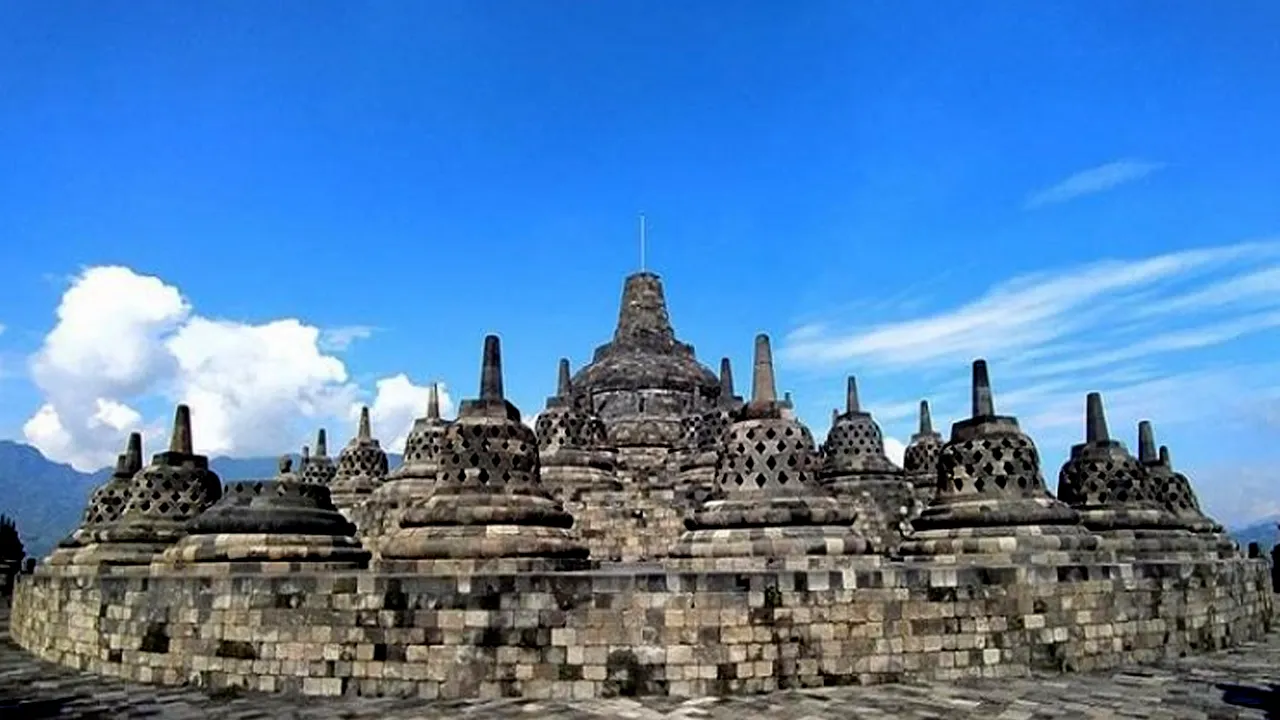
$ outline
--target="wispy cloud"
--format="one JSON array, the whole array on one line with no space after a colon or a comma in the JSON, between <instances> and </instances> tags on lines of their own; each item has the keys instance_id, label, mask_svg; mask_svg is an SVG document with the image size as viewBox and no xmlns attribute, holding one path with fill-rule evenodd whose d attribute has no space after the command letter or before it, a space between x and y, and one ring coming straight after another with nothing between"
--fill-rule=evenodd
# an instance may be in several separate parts
<instances>
[{"instance_id":1,"label":"wispy cloud","mask_svg":"<svg viewBox=\"0 0 1280 720\"><path fill-rule=\"evenodd\" d=\"M1081 197L1106 191L1121 185L1139 180L1166 167L1164 163L1144 161L1133 159L1123 159L1078 172L1052 186L1034 193L1029 196L1025 204L1026 209L1033 209L1045 206L1069 201Z\"/></svg>"},{"instance_id":2,"label":"wispy cloud","mask_svg":"<svg viewBox=\"0 0 1280 720\"><path fill-rule=\"evenodd\" d=\"M1280 397L1280 362L1263 352L1250 356L1241 349L1246 338L1269 344L1280 324L1280 241L1270 240L1183 251L1126 261L1108 260L1014 278L991 287L967 302L897 322L850 326L818 321L798 328L784 337L777 354L782 363L810 375L815 388L839 387L837 377L851 371L866 379L863 384L872 401L865 403L890 434L902 437L912 431L918 397L931 398L937 427L945 432L946 420L967 416L969 409L968 364L976 356L991 360L998 409L1018 416L1044 452L1046 476L1055 474L1059 453L1082 438L1084 394L1095 390L1104 393L1114 435L1132 444L1136 420L1150 417L1161 427L1184 424L1186 428L1221 427L1246 421L1265 426ZM1227 486L1206 488L1208 495L1229 506L1236 491ZM1203 446L1203 457L1218 454L1211 443Z\"/></svg>"},{"instance_id":3,"label":"wispy cloud","mask_svg":"<svg viewBox=\"0 0 1280 720\"><path fill-rule=\"evenodd\" d=\"M348 349L354 342L371 337L377 328L372 326L358 325L342 326L322 330L319 344L322 349L328 351L340 351Z\"/></svg>"}]
</instances>

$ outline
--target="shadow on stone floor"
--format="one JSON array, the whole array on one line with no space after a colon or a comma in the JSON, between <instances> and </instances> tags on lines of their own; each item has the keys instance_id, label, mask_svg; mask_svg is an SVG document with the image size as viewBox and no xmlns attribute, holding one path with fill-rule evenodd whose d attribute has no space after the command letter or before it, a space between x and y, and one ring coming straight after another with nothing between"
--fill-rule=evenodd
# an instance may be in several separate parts
<instances>
[{"instance_id":1,"label":"shadow on stone floor","mask_svg":"<svg viewBox=\"0 0 1280 720\"><path fill-rule=\"evenodd\" d=\"M1264 711L1267 718L1280 718L1280 685L1273 684L1266 688L1226 683L1220 683L1215 686L1223 692L1223 700L1226 704L1241 707Z\"/></svg>"}]
</instances>

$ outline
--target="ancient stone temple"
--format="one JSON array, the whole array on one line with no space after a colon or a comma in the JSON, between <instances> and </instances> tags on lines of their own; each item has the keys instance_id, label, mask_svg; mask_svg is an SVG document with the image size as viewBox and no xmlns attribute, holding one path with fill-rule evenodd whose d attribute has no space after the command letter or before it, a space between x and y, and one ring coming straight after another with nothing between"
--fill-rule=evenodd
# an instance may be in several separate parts
<instances>
[{"instance_id":1,"label":"ancient stone temple","mask_svg":"<svg viewBox=\"0 0 1280 720\"><path fill-rule=\"evenodd\" d=\"M619 448L620 460L625 467L660 467L665 463L667 452L679 445L682 435L682 417L711 409L720 390L714 374L697 361L693 347L676 339L668 314L662 284L656 273L640 272L626 278L618 322L612 340L596 349L591 363L580 370L572 379L574 390L589 399L591 411L604 422L611 442Z\"/></svg>"},{"instance_id":2,"label":"ancient stone temple","mask_svg":"<svg viewBox=\"0 0 1280 720\"><path fill-rule=\"evenodd\" d=\"M404 510L400 529L387 537L381 547L382 560L422 560L492 558L585 558L589 551L572 532L573 517L551 498L541 480L537 438L533 430L523 424L519 410L504 397L499 337L490 334L485 339L479 398L462 402L456 421L447 428L443 441L437 480L429 498ZM428 562L427 569L438 567Z\"/></svg>"},{"instance_id":3,"label":"ancient stone temple","mask_svg":"<svg viewBox=\"0 0 1280 720\"><path fill-rule=\"evenodd\" d=\"M1100 540L1079 524L1079 513L1053 497L1046 488L1040 470L1039 456L1033 441L1021 431L1015 417L997 415L985 360L973 362L972 397L972 418L953 423L950 440L941 448L938 461L938 485L934 500L912 524L915 533L900 546L904 555L946 556L997 555L1024 561L1044 561L1056 554L1097 550Z\"/></svg>"},{"instance_id":4,"label":"ancient stone temple","mask_svg":"<svg viewBox=\"0 0 1280 720\"><path fill-rule=\"evenodd\" d=\"M1158 499L1155 487L1139 463L1120 442L1110 438L1100 393L1089 393L1086 399L1086 421L1085 442L1072 446L1070 456L1059 473L1058 498L1077 510L1085 527L1102 538L1104 550L1114 552L1121 557L1145 556L1168 557L1178 553L1191 553L1198 550L1198 544L1190 533L1180 528L1177 520Z\"/></svg>"},{"instance_id":5,"label":"ancient stone temple","mask_svg":"<svg viewBox=\"0 0 1280 720\"><path fill-rule=\"evenodd\" d=\"M218 476L209 469L207 457L193 453L190 409L185 405L178 405L169 450L154 455L150 464L135 475L121 513L116 520L96 531L94 541L65 559L70 564L146 565L184 535L186 524L220 499L222 487Z\"/></svg>"},{"instance_id":6,"label":"ancient stone temple","mask_svg":"<svg viewBox=\"0 0 1280 720\"><path fill-rule=\"evenodd\" d=\"M189 412L180 407L171 448L142 469L140 441L132 440L110 483L118 493L96 493L75 547L63 548L16 582L9 630L16 645L45 661L120 679L215 690L443 699L522 697L535 701L656 694L676 698L859 684L946 681L1102 670L1169 659L1257 640L1272 629L1275 606L1267 562L1232 552L1218 525L1198 511L1189 481L1159 457L1148 425L1137 465L1106 433L1100 398L1090 398L1085 442L1075 447L1060 481L1071 507L1046 491L1036 448L1013 417L997 415L985 362L973 363L973 417L955 423L945 445L931 427L927 405L900 474L884 455L881 431L859 404L853 382L821 452L786 400L779 400L768 336L757 337L749 403L735 397L727 361L716 379L673 334L657 276L642 272L628 279L615 337L574 377L561 361L557 390L533 431L504 395L499 338L486 337L477 398L463 402L456 422L441 420L437 391L409 434L403 464L378 485L386 461L365 427L335 462L328 458L324 434L296 472L286 458L275 478L232 482L224 490L192 447ZM932 478L935 494L898 547L877 547L857 530L869 521L827 487L864 488L863 503L903 504L893 497ZM339 513L329 492L349 493L372 517ZM1188 551L1162 540L1192 537ZM458 710L450 704L423 709L428 715Z\"/></svg>"},{"instance_id":7,"label":"ancient stone temple","mask_svg":"<svg viewBox=\"0 0 1280 720\"><path fill-rule=\"evenodd\" d=\"M347 517L363 528L372 528L376 525L374 508L366 506L373 492L386 480L388 472L388 458L378 441L372 436L368 406L361 408L356 436L340 452L335 473L329 485L331 498L335 506Z\"/></svg>"},{"instance_id":8,"label":"ancient stone temple","mask_svg":"<svg viewBox=\"0 0 1280 720\"><path fill-rule=\"evenodd\" d=\"M687 530L671 553L678 558L799 558L816 555L838 556L868 552L869 544L849 527L856 515L829 495L818 483L816 450L810 430L798 421L786 418L777 399L769 337L762 334L756 337L751 401L736 414L724 437L724 446L717 462L714 495L686 520Z\"/></svg>"},{"instance_id":9,"label":"ancient stone temple","mask_svg":"<svg viewBox=\"0 0 1280 720\"><path fill-rule=\"evenodd\" d=\"M583 492L620 490L621 486L616 473L617 458L615 449L610 447L606 429L602 421L587 410L585 397L573 393L569 361L563 358L558 363L558 393L548 399L544 410L537 418L535 426L543 485L560 499L577 500Z\"/></svg>"},{"instance_id":10,"label":"ancient stone temple","mask_svg":"<svg viewBox=\"0 0 1280 720\"><path fill-rule=\"evenodd\" d=\"M337 472L337 466L327 454L327 436L325 428L318 429L314 455L307 454L305 447L300 470L302 478L306 482L328 486L333 480Z\"/></svg>"},{"instance_id":11,"label":"ancient stone temple","mask_svg":"<svg viewBox=\"0 0 1280 720\"><path fill-rule=\"evenodd\" d=\"M1168 448L1162 445L1157 453L1152 423L1144 420L1139 423L1139 460L1158 501L1175 516L1180 525L1198 536L1206 544L1220 554L1231 555L1238 551L1235 542L1224 532L1223 527L1202 512L1189 479L1173 469Z\"/></svg>"},{"instance_id":12,"label":"ancient stone temple","mask_svg":"<svg viewBox=\"0 0 1280 720\"><path fill-rule=\"evenodd\" d=\"M374 491L369 504L376 509L377 532L366 528L365 535L382 534L399 526L400 511L414 500L425 500L434 485L438 470L443 439L449 422L441 419L438 384L434 383L429 387L428 402L425 416L416 419L406 439L402 464L388 474L387 480Z\"/></svg>"},{"instance_id":13,"label":"ancient stone temple","mask_svg":"<svg viewBox=\"0 0 1280 720\"><path fill-rule=\"evenodd\" d=\"M836 417L822 448L821 485L842 502L852 506L857 516L855 530L882 551L891 552L895 550L903 535L910 530L909 521L913 517L914 495L901 470L885 454L882 431L870 414L860 408L856 379L850 375L847 379L845 412Z\"/></svg>"},{"instance_id":14,"label":"ancient stone temple","mask_svg":"<svg viewBox=\"0 0 1280 720\"><path fill-rule=\"evenodd\" d=\"M911 438L904 452L904 471L907 481L911 483L917 504L921 510L931 502L937 487L937 461L943 444L941 435L934 430L928 400L921 400L920 405L918 430Z\"/></svg>"},{"instance_id":15,"label":"ancient stone temple","mask_svg":"<svg viewBox=\"0 0 1280 720\"><path fill-rule=\"evenodd\" d=\"M98 531L116 521L122 512L132 486L134 477L142 468L142 438L140 433L134 432L129 435L125 452L118 455L114 471L107 482L95 489L91 495L80 525L70 536L60 542L48 561L52 563L65 563L74 557L74 549L82 547L98 540Z\"/></svg>"},{"instance_id":16,"label":"ancient stone temple","mask_svg":"<svg viewBox=\"0 0 1280 720\"><path fill-rule=\"evenodd\" d=\"M370 554L355 537L356 527L344 517L330 501L330 490L323 485L302 482L292 471L292 459L285 457L280 460L279 473L276 479L239 481L227 484L221 499L187 525L187 535L164 552L160 562L172 568L183 568L193 564L202 569L220 572L251 566L252 571L288 570L292 563L309 563L316 569L355 569L367 564Z\"/></svg>"},{"instance_id":17,"label":"ancient stone temple","mask_svg":"<svg viewBox=\"0 0 1280 720\"><path fill-rule=\"evenodd\" d=\"M713 408L705 412L686 416L684 441L673 457L678 474L677 483L689 497L700 503L715 486L715 471L724 442L724 436L732 422L734 414L741 410L743 403L742 398L735 395L730 359L726 357L721 359L719 381L719 395Z\"/></svg>"}]
</instances>

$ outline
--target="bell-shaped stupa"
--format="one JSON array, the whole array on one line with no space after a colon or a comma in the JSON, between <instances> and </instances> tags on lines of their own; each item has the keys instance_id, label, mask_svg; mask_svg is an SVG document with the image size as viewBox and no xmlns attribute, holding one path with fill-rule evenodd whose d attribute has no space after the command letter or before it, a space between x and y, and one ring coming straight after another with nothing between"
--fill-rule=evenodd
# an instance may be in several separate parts
<instances>
[{"instance_id":1,"label":"bell-shaped stupa","mask_svg":"<svg viewBox=\"0 0 1280 720\"><path fill-rule=\"evenodd\" d=\"M423 501L428 497L437 477L444 436L450 423L441 417L439 387L436 382L429 387L426 415L416 419L406 439L402 464L388 474L387 480L374 491L369 503L380 511L378 524L383 534L398 527L400 510L417 501Z\"/></svg>"},{"instance_id":2,"label":"bell-shaped stupa","mask_svg":"<svg viewBox=\"0 0 1280 720\"><path fill-rule=\"evenodd\" d=\"M1191 534L1178 527L1177 519L1158 500L1153 485L1137 459L1130 454L1123 444L1110 438L1101 395L1090 392L1086 399L1085 442L1074 445L1059 474L1058 498L1079 511L1083 525L1103 539L1103 548L1124 559L1135 558L1170 557L1175 554L1193 553L1200 549Z\"/></svg>"},{"instance_id":3,"label":"bell-shaped stupa","mask_svg":"<svg viewBox=\"0 0 1280 720\"><path fill-rule=\"evenodd\" d=\"M676 454L677 486L683 495L703 501L714 486L716 466L725 441L725 434L733 420L734 414L742 409L743 399L735 394L732 370L730 359L726 357L721 359L719 379L719 393L714 407L702 413L686 416L685 436L680 453Z\"/></svg>"},{"instance_id":4,"label":"bell-shaped stupa","mask_svg":"<svg viewBox=\"0 0 1280 720\"><path fill-rule=\"evenodd\" d=\"M372 437L369 407L361 408L356 434L339 454L335 475L329 486L333 504L350 517L366 502L374 491L385 481L388 474L388 459L378 440Z\"/></svg>"},{"instance_id":5,"label":"bell-shaped stupa","mask_svg":"<svg viewBox=\"0 0 1280 720\"><path fill-rule=\"evenodd\" d=\"M927 506L931 501L937 488L937 469L938 459L943 443L941 435L934 430L928 400L920 400L919 423L917 432L913 434L904 452L904 471L907 481L911 483L917 502L922 506Z\"/></svg>"},{"instance_id":6,"label":"bell-shaped stupa","mask_svg":"<svg viewBox=\"0 0 1280 720\"><path fill-rule=\"evenodd\" d=\"M678 340L670 323L662 282L656 274L642 271L626 277L617 325L612 340L596 349L592 362L580 370L572 379L573 389L587 400L589 410L604 422L611 443L619 448L619 460L628 467L657 467L665 465L667 452L678 447L682 439L682 417L707 411L714 405L720 387L716 376L696 359L693 347Z\"/></svg>"},{"instance_id":7,"label":"bell-shaped stupa","mask_svg":"<svg viewBox=\"0 0 1280 720\"><path fill-rule=\"evenodd\" d=\"M1033 441L1020 430L1016 417L996 415L986 362L980 359L973 363L972 396L972 417L952 424L951 437L939 452L936 494L931 504L912 522L914 532L899 548L904 555L946 556L980 555L989 562L992 555L1029 561L1057 559L1050 554L1097 550L1100 540L1081 525L1078 513L1052 496L1046 488L1041 473L1039 456Z\"/></svg>"},{"instance_id":8,"label":"bell-shaped stupa","mask_svg":"<svg viewBox=\"0 0 1280 720\"><path fill-rule=\"evenodd\" d=\"M314 454L307 454L305 447L300 473L304 482L323 485L327 487L331 484L337 472L337 466L327 453L327 434L325 428L320 428L317 433L316 445Z\"/></svg>"},{"instance_id":9,"label":"bell-shaped stupa","mask_svg":"<svg viewBox=\"0 0 1280 720\"><path fill-rule=\"evenodd\" d=\"M869 412L861 409L855 377L849 376L846 383L846 407L844 413L837 415L823 445L820 481L827 490L841 501L852 506L858 518L854 528L861 535L870 539L882 550L892 553L909 528L914 502L913 494L900 469L885 454L882 431Z\"/></svg>"},{"instance_id":10,"label":"bell-shaped stupa","mask_svg":"<svg viewBox=\"0 0 1280 720\"><path fill-rule=\"evenodd\" d=\"M221 497L222 487L218 476L209 469L207 456L194 454L190 408L180 404L176 410L169 450L154 455L150 464L137 473L130 484L128 495L118 518L96 532L95 541L76 555L75 564L115 564L126 565L147 564L185 534L186 524L208 508Z\"/></svg>"},{"instance_id":11,"label":"bell-shaped stupa","mask_svg":"<svg viewBox=\"0 0 1280 720\"><path fill-rule=\"evenodd\" d=\"M724 434L724 445L717 462L714 494L686 520L687 529L673 549L672 556L688 558L779 558L866 553L870 546L849 527L856 516L818 485L816 448L810 430L798 421L787 418L777 397L769 338L762 334L756 338L751 401L734 415L734 420Z\"/></svg>"},{"instance_id":12,"label":"bell-shaped stupa","mask_svg":"<svg viewBox=\"0 0 1280 720\"><path fill-rule=\"evenodd\" d=\"M71 535L59 543L60 550L55 550L53 555L66 554L65 549L82 547L98 540L98 531L116 521L123 511L135 476L143 468L142 439L141 433L133 432L128 437L125 453L118 455L113 473L106 483L93 490L79 526ZM49 562L59 565L60 559L50 558Z\"/></svg>"},{"instance_id":13,"label":"bell-shaped stupa","mask_svg":"<svg viewBox=\"0 0 1280 720\"><path fill-rule=\"evenodd\" d=\"M1168 448L1161 445L1157 451L1152 422L1144 420L1139 423L1139 460L1157 501L1173 514L1181 526L1195 534L1222 557L1238 553L1237 545L1217 522L1203 513L1189 478L1173 469Z\"/></svg>"},{"instance_id":14,"label":"bell-shaped stupa","mask_svg":"<svg viewBox=\"0 0 1280 720\"><path fill-rule=\"evenodd\" d=\"M159 562L172 568L196 567L211 572L288 570L296 563L305 563L311 569L345 570L366 566L370 555L355 537L356 527L344 517L331 502L329 488L322 485L302 482L292 470L292 458L281 457L277 478L267 480L248 480L229 483L217 503L188 523L186 536L165 551Z\"/></svg>"},{"instance_id":15,"label":"bell-shaped stupa","mask_svg":"<svg viewBox=\"0 0 1280 720\"><path fill-rule=\"evenodd\" d=\"M537 439L533 430L522 422L519 410L504 397L499 337L490 334L485 339L479 398L462 402L457 419L446 429L437 479L430 498L405 510L399 530L390 534L381 545L381 555L384 560L448 560L494 558L586 558L588 550L572 530L573 517L549 496L541 481Z\"/></svg>"},{"instance_id":16,"label":"bell-shaped stupa","mask_svg":"<svg viewBox=\"0 0 1280 720\"><path fill-rule=\"evenodd\" d=\"M568 358L561 358L558 365L557 393L548 399L544 410L537 418L535 425L543 484L557 497L566 500L577 500L584 492L617 490L622 488L616 473L617 462L616 451L610 444L604 423L587 409L585 398L574 393Z\"/></svg>"}]
</instances>

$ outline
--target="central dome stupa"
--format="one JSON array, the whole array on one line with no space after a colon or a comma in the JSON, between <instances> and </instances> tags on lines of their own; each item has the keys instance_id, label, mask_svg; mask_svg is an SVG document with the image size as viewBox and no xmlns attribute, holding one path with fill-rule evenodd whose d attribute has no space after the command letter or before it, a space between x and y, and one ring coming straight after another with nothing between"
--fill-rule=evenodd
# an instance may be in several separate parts
<instances>
[{"instance_id":1,"label":"central dome stupa","mask_svg":"<svg viewBox=\"0 0 1280 720\"><path fill-rule=\"evenodd\" d=\"M714 409L720 391L719 378L697 360L692 346L677 339L671 324L660 277L654 273L642 271L626 277L618 321L612 340L596 349L591 363L579 370L572 380L573 392L584 395L593 413L605 424L611 444L621 448L673 448L679 444L682 434L682 418Z\"/></svg>"}]
</instances>

